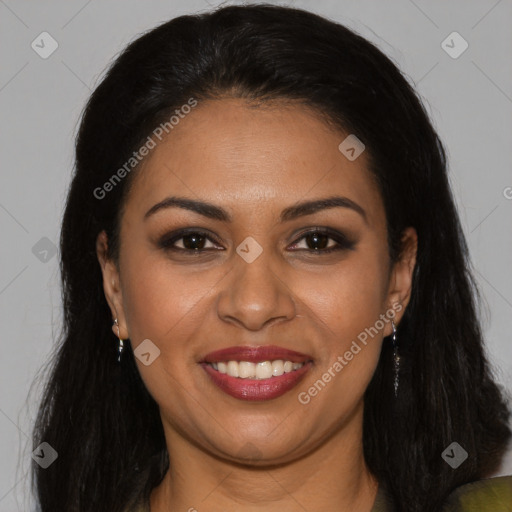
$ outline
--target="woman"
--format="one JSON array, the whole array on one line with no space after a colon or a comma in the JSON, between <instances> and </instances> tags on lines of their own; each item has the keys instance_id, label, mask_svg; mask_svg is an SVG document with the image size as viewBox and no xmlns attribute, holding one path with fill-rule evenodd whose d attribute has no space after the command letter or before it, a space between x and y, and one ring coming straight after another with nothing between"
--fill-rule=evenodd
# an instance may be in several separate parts
<instances>
[{"instance_id":1,"label":"woman","mask_svg":"<svg viewBox=\"0 0 512 512\"><path fill-rule=\"evenodd\" d=\"M61 246L65 317L63 340L40 410L34 436L34 447L46 441L59 455L49 468L34 467L37 495L42 511L243 511L347 510L372 511L507 510L512 478L492 478L510 436L509 411L485 357L467 248L448 182L444 149L416 95L392 62L372 44L340 25L299 9L254 5L223 8L201 16L182 16L160 26L134 41L117 59L88 102L77 138L76 167L63 220Z\"/></svg>"}]
</instances>

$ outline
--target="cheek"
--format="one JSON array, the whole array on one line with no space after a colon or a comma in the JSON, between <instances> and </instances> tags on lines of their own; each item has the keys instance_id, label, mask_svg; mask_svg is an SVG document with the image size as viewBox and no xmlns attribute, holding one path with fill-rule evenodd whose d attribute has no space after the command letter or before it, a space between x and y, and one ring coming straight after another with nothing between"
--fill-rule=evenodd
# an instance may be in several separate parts
<instances>
[{"instance_id":1,"label":"cheek","mask_svg":"<svg viewBox=\"0 0 512 512\"><path fill-rule=\"evenodd\" d=\"M161 255L152 257L147 254L140 258L126 259L123 287L123 301L130 338L134 351L145 338L151 340L160 350L159 356L148 367L135 358L141 376L148 390L158 404L177 414L189 409L190 403L197 405L198 395L192 402L189 397L196 394L191 388L190 382L197 373L203 371L197 364L196 357L198 344L204 346L205 334L205 320L207 313L212 307L212 300L215 290L215 284L223 275L217 271L199 272L185 269L185 266L173 265ZM169 402L169 390L173 390L173 400Z\"/></svg>"},{"instance_id":2,"label":"cheek","mask_svg":"<svg viewBox=\"0 0 512 512\"><path fill-rule=\"evenodd\" d=\"M338 265L333 266L327 271L313 275L304 274L300 278L302 285L301 298L330 331L332 337L336 338L336 344L341 346L348 341L357 337L364 329L374 325L384 311L387 286L386 271L378 252L368 250L352 253L347 260Z\"/></svg>"},{"instance_id":3,"label":"cheek","mask_svg":"<svg viewBox=\"0 0 512 512\"><path fill-rule=\"evenodd\" d=\"M361 398L378 364L384 327L388 323L380 318L385 312L385 300L387 288L387 267L381 263L386 261L382 254L374 250L360 251L334 270L316 277L313 286L304 280L304 290L303 297L313 313L312 320L317 325L317 332L321 334L320 355L314 376L300 388L299 402L307 406L310 412L316 411L318 418L326 418L331 407L338 412L333 417L341 417L354 408Z\"/></svg>"},{"instance_id":4,"label":"cheek","mask_svg":"<svg viewBox=\"0 0 512 512\"><path fill-rule=\"evenodd\" d=\"M161 343L168 337L173 338L172 332L190 315L194 317L194 310L200 310L202 303L202 298L206 299L208 292L215 284L214 272L192 272L183 267L172 265L162 256L153 258L134 259L126 263L125 280L123 288L123 302L127 319L128 327L132 341L136 343L146 338L157 340Z\"/></svg>"}]
</instances>

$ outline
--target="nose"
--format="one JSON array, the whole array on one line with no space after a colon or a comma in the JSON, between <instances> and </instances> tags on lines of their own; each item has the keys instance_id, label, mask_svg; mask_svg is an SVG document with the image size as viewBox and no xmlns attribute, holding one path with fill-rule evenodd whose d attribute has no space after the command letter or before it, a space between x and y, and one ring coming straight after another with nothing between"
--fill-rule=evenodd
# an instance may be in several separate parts
<instances>
[{"instance_id":1,"label":"nose","mask_svg":"<svg viewBox=\"0 0 512 512\"><path fill-rule=\"evenodd\" d=\"M255 261L248 263L238 256L234 263L235 267L230 274L230 279L225 283L225 287L217 299L217 310L219 318L226 322L234 323L250 331L257 331L272 323L283 322L293 319L296 315L296 303L293 298L293 292L285 281L285 277L282 272L278 276L278 271L271 268L271 256L270 251L264 251Z\"/></svg>"}]
</instances>

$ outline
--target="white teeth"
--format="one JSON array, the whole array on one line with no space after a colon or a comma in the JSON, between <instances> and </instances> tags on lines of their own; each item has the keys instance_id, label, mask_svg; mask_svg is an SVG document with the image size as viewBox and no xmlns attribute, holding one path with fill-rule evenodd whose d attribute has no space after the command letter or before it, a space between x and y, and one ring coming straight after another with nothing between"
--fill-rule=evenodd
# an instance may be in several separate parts
<instances>
[{"instance_id":1,"label":"white teeth","mask_svg":"<svg viewBox=\"0 0 512 512\"><path fill-rule=\"evenodd\" d=\"M237 362L235 361L229 361L227 365L227 374L230 376L235 377L239 377L239 366Z\"/></svg>"},{"instance_id":2,"label":"white teeth","mask_svg":"<svg viewBox=\"0 0 512 512\"><path fill-rule=\"evenodd\" d=\"M280 375L284 374L284 364L283 360L277 360L272 362L272 372L273 376L280 376Z\"/></svg>"},{"instance_id":3,"label":"white teeth","mask_svg":"<svg viewBox=\"0 0 512 512\"><path fill-rule=\"evenodd\" d=\"M246 379L267 379L273 377L277 377L301 368L305 364L295 362L279 360L269 361L263 361L256 363L244 361L232 361L226 362L219 362L209 363L212 367L221 373L234 377Z\"/></svg>"},{"instance_id":4,"label":"white teeth","mask_svg":"<svg viewBox=\"0 0 512 512\"><path fill-rule=\"evenodd\" d=\"M255 364L251 362L241 361L243 362L238 363L239 369L239 377L242 378L254 378L256 374L255 368Z\"/></svg>"},{"instance_id":5,"label":"white teeth","mask_svg":"<svg viewBox=\"0 0 512 512\"><path fill-rule=\"evenodd\" d=\"M272 363L269 361L263 361L265 362L261 362L257 363L256 368L256 378L259 379L267 379L271 377L272 377Z\"/></svg>"}]
</instances>

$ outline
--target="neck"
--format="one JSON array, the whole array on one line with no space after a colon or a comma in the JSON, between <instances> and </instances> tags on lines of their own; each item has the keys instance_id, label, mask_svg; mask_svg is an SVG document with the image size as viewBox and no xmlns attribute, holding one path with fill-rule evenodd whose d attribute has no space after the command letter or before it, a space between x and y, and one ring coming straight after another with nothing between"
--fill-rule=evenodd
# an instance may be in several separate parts
<instances>
[{"instance_id":1,"label":"neck","mask_svg":"<svg viewBox=\"0 0 512 512\"><path fill-rule=\"evenodd\" d=\"M238 510L253 512L264 510L268 512L299 511L318 512L328 510L355 510L370 512L376 497L378 483L368 469L364 460L362 440L362 408L361 414L310 453L289 463L262 467L240 465L215 457L191 444L173 430L166 431L167 449L171 455L169 469L160 485L153 490L151 497L151 512L161 512L172 510L216 512Z\"/></svg>"}]
</instances>

